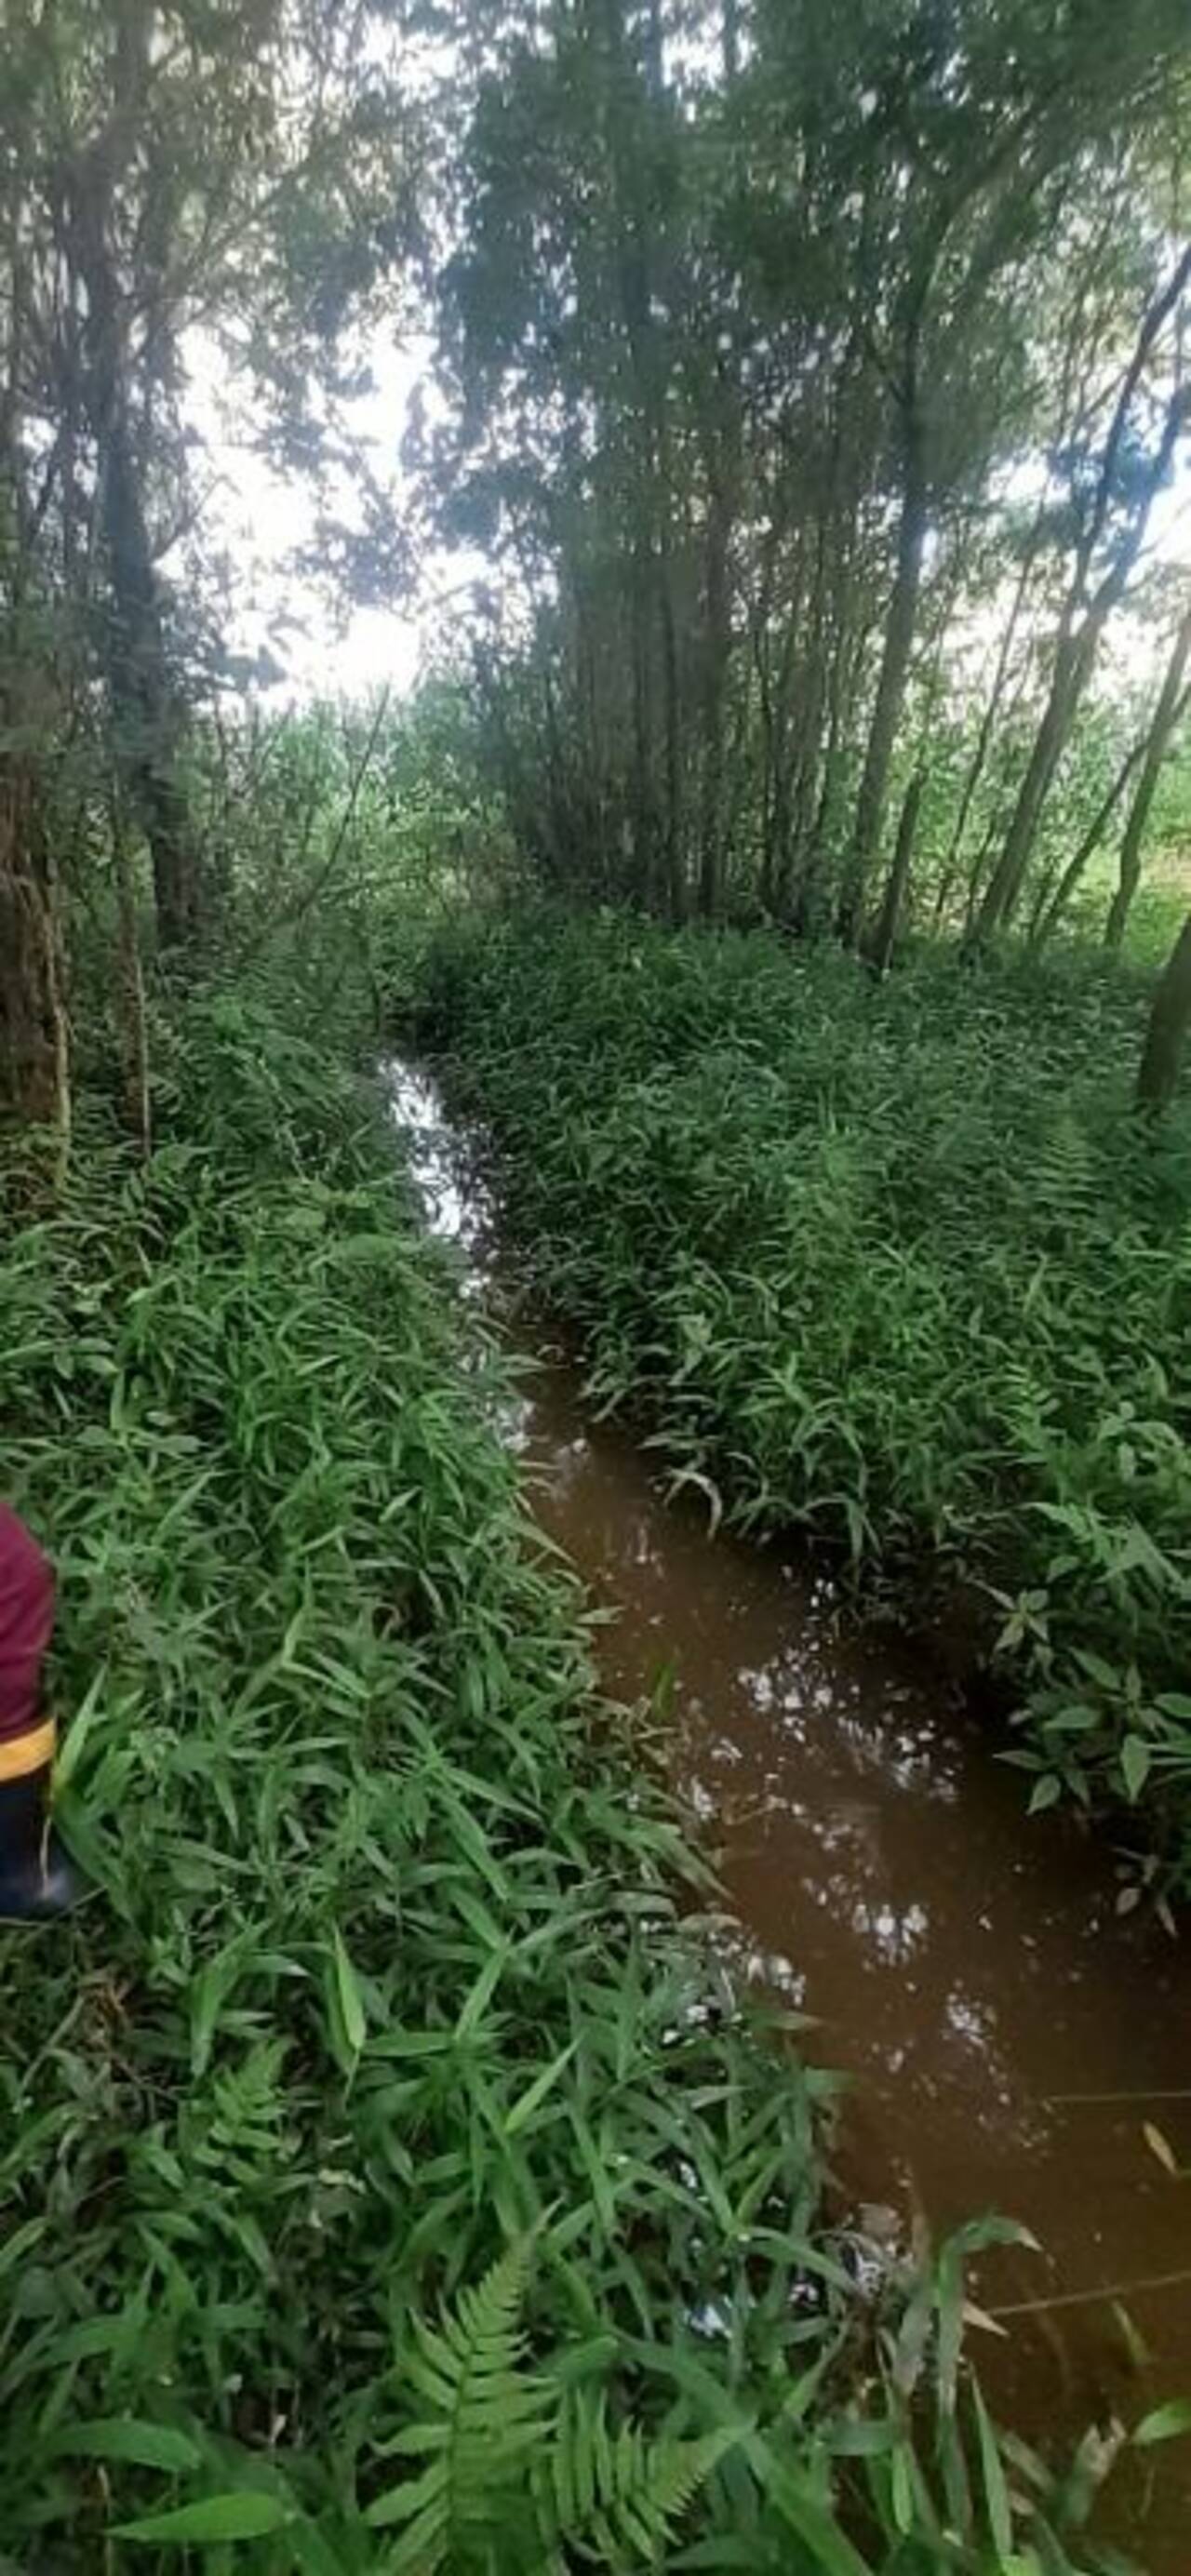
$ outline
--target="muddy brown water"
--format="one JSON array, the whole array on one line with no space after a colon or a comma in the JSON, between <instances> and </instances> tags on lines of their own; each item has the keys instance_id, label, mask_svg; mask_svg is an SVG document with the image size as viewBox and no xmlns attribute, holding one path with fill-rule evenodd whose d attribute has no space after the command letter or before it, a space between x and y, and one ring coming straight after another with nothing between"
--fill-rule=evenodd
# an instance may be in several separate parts
<instances>
[{"instance_id":1,"label":"muddy brown water","mask_svg":"<svg viewBox=\"0 0 1191 2576\"><path fill-rule=\"evenodd\" d=\"M984 2258L972 2294L1005 2317L1009 2341L980 2341L979 2364L1002 2417L1041 2443L1117 2413L1132 2421L1158 2398L1191 2393L1191 2186L1166 2172L1142 2134L1149 2120L1191 2167L1191 1970L1186 1947L1153 1923L1120 1920L1111 1852L1052 1816L1027 1819L1020 1778L996 1760L997 1740L927 1652L844 1616L829 1577L798 1553L709 1536L704 1507L662 1497L651 1457L624 1428L596 1419L560 1337L519 1299L517 1246L505 1239L480 1139L448 1118L433 1080L396 1062L386 1076L430 1228L459 1247L465 1290L508 1321L512 1344L534 1362L502 1427L521 1457L535 1513L608 1615L598 1653L609 1690L632 1703L665 1683L673 1781L721 1869L733 1969L816 2019L807 2052L852 2078L841 2134L841 2168L872 2224L905 2233L917 2217L935 2231L993 2208L1026 2224L1040 2244ZM1154 2576L1191 2576L1191 2436L1127 2462L1107 2524ZM1123 2307L1151 2357L1140 2367L1117 2309Z\"/></svg>"}]
</instances>

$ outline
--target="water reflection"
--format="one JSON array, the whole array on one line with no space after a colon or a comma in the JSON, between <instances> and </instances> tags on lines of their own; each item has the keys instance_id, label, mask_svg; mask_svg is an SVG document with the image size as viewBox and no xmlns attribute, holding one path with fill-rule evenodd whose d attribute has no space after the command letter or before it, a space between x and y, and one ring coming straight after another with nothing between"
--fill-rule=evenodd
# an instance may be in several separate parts
<instances>
[{"instance_id":1,"label":"water reflection","mask_svg":"<svg viewBox=\"0 0 1191 2576\"><path fill-rule=\"evenodd\" d=\"M578 1373L552 1356L498 1403L500 1433L521 1459L542 1527L575 1562L606 1615L600 1654L610 1688L632 1701L654 1694L664 1674L674 1782L719 1860L733 1913L711 1935L726 1972L816 2019L816 2055L860 2079L867 2185L903 2193L940 2225L993 2205L1029 2222L1048 2255L990 2257L979 2293L992 2302L1163 2276L1191 2260L1191 2192L1163 2176L1141 2137L1145 2087L1182 2090L1191 1985L1181 1953L1144 1926L1116 1926L1105 1861L1052 1819L1027 1823L1016 1777L992 1760L978 1722L928 1664L897 1642L849 1632L829 1578L723 1536L711 1545L702 1506L663 1502L630 1435L586 1415ZM446 1127L433 1084L399 1065L387 1072L392 1115L404 1131L429 1227L460 1248L465 1287L499 1312L504 1292L499 1224L471 1143ZM1104 2305L1041 2319L1032 2391L1009 2393L1035 2416L1104 2399L1113 2311ZM1191 2382L1191 2303L1138 2291L1129 2310L1157 2356L1160 2393ZM1163 2525L1146 2530L1150 2558L1182 2576L1191 2521L1191 2442L1164 2457ZM1160 2114L1183 2161L1191 2162L1191 2104ZM1122 2112L1056 2102L1061 2094L1135 2097Z\"/></svg>"},{"instance_id":2,"label":"water reflection","mask_svg":"<svg viewBox=\"0 0 1191 2576\"><path fill-rule=\"evenodd\" d=\"M390 1116L401 1133L411 1175L430 1232L443 1241L459 1246L469 1258L465 1287L476 1293L484 1278L483 1249L492 1214L478 1174L461 1138L445 1123L437 1090L429 1078L399 1059L389 1059L380 1069Z\"/></svg>"}]
</instances>

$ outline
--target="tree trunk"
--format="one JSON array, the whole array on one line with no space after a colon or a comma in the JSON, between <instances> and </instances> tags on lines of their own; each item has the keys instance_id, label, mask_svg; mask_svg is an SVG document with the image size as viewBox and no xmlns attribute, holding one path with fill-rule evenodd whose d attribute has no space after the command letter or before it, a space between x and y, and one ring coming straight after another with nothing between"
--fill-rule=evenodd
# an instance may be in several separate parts
<instances>
[{"instance_id":1,"label":"tree trunk","mask_svg":"<svg viewBox=\"0 0 1191 2576\"><path fill-rule=\"evenodd\" d=\"M912 776L906 792L899 821L895 850L888 877L881 911L872 942L870 960L877 974L884 975L891 961L905 904L918 818L925 781L923 769L918 766Z\"/></svg>"},{"instance_id":2,"label":"tree trunk","mask_svg":"<svg viewBox=\"0 0 1191 2576\"><path fill-rule=\"evenodd\" d=\"M665 756L665 829L664 846L667 908L671 922L679 926L685 916L686 892L681 754L681 719L678 642L671 571L669 532L663 519L661 540L662 551L658 569L658 601L661 633ZM661 510L668 512L668 480L662 488Z\"/></svg>"},{"instance_id":3,"label":"tree trunk","mask_svg":"<svg viewBox=\"0 0 1191 2576\"><path fill-rule=\"evenodd\" d=\"M1132 747L1121 764L1092 821L1053 891L1044 891L1030 926L1030 943L1041 945L1057 925L1100 842L1145 747L1144 738Z\"/></svg>"},{"instance_id":4,"label":"tree trunk","mask_svg":"<svg viewBox=\"0 0 1191 2576\"><path fill-rule=\"evenodd\" d=\"M990 815L983 835L970 866L961 944L967 947L974 939L976 922L985 881L985 872L999 834L1008 823L1004 807L994 808Z\"/></svg>"},{"instance_id":5,"label":"tree trunk","mask_svg":"<svg viewBox=\"0 0 1191 2576\"><path fill-rule=\"evenodd\" d=\"M733 507L726 482L721 476L713 487L708 526L706 633L703 722L704 732L703 807L700 850L699 909L705 919L716 919L722 905L723 883L724 698L731 653L731 604L729 574L729 549Z\"/></svg>"},{"instance_id":6,"label":"tree trunk","mask_svg":"<svg viewBox=\"0 0 1191 2576\"><path fill-rule=\"evenodd\" d=\"M1158 985L1154 999L1138 1079L1136 1097L1138 1108L1154 1118L1165 1110L1174 1096L1186 1037L1191 1020L1191 917L1189 913Z\"/></svg>"},{"instance_id":7,"label":"tree trunk","mask_svg":"<svg viewBox=\"0 0 1191 2576\"><path fill-rule=\"evenodd\" d=\"M904 476L895 576L887 617L881 667L856 807L852 845L843 881L837 918L838 935L849 945L856 944L867 885L881 833L891 759L907 683L918 603L927 521L927 493L921 433L911 397L906 421Z\"/></svg>"},{"instance_id":8,"label":"tree trunk","mask_svg":"<svg viewBox=\"0 0 1191 2576\"><path fill-rule=\"evenodd\" d=\"M120 13L115 57L116 111L104 139L73 162L63 201L63 248L86 297L85 368L82 399L96 452L100 516L112 606L102 629L118 759L152 857L159 938L163 948L183 946L200 928L200 863L176 759L184 709L169 663L159 585L149 535L143 482L132 429L127 321L113 247L117 141L119 130L132 131L149 76L150 11Z\"/></svg>"},{"instance_id":9,"label":"tree trunk","mask_svg":"<svg viewBox=\"0 0 1191 2576\"><path fill-rule=\"evenodd\" d=\"M803 593L803 552L799 543L779 663L773 674L768 636L759 636L754 655L760 690L764 761L761 902L770 915L778 912L788 873L791 759L790 740L791 687Z\"/></svg>"},{"instance_id":10,"label":"tree trunk","mask_svg":"<svg viewBox=\"0 0 1191 2576\"><path fill-rule=\"evenodd\" d=\"M826 633L827 592L830 575L828 549L831 527L827 512L821 512L817 531L808 642L799 692L797 749L791 767L786 857L780 892L780 908L785 917L798 908L800 883L809 869L813 874L817 855L812 846L813 823L823 750L823 723L828 684Z\"/></svg>"},{"instance_id":11,"label":"tree trunk","mask_svg":"<svg viewBox=\"0 0 1191 2576\"><path fill-rule=\"evenodd\" d=\"M57 1130L60 1169L64 1171L71 1136L71 1103L68 1025L62 991L62 961L56 885L33 776L25 760L9 757L0 764L0 1050L9 1105L20 1122L51 1127Z\"/></svg>"},{"instance_id":12,"label":"tree trunk","mask_svg":"<svg viewBox=\"0 0 1191 2576\"><path fill-rule=\"evenodd\" d=\"M1131 513L1113 542L1105 569L1089 600L1088 587L1093 558L1106 528L1132 401L1160 330L1177 306L1191 273L1191 248L1187 248L1166 286L1144 314L1130 364L1124 377L1105 444L1093 503L1076 555L1074 571L1061 618L1050 691L1000 857L975 924L974 938L979 943L1009 924L1022 891L1043 806L1093 670L1104 625L1123 594L1140 551L1154 498L1169 472L1187 412L1185 388L1177 382L1167 403L1159 438L1135 476Z\"/></svg>"},{"instance_id":13,"label":"tree trunk","mask_svg":"<svg viewBox=\"0 0 1191 2576\"><path fill-rule=\"evenodd\" d=\"M1043 807L1070 733L1091 666L1080 653L1078 640L1066 635L1059 646L1047 701L1015 802L1003 846L978 915L974 935L979 943L1010 922L1022 889Z\"/></svg>"},{"instance_id":14,"label":"tree trunk","mask_svg":"<svg viewBox=\"0 0 1191 2576\"><path fill-rule=\"evenodd\" d=\"M655 879L657 842L656 805L653 771L651 710L650 577L648 546L640 530L633 551L631 593L632 649L633 757L631 796L631 831L637 900L650 909L658 896Z\"/></svg>"},{"instance_id":15,"label":"tree trunk","mask_svg":"<svg viewBox=\"0 0 1191 2576\"><path fill-rule=\"evenodd\" d=\"M654 228L650 198L658 119L664 95L664 37L659 0L652 0L639 34L640 57L626 36L624 0L600 0L597 21L613 94L603 123L623 236L617 263L618 294L635 392L637 436L633 600L634 637L635 831L637 870L649 903L661 901L673 921L681 919L685 903L678 642L671 562L670 517L672 482L666 420L668 364L655 322L651 265ZM655 635L660 654L663 738L662 794L658 797L653 757L652 692ZM628 104L642 89L650 111L634 135Z\"/></svg>"},{"instance_id":16,"label":"tree trunk","mask_svg":"<svg viewBox=\"0 0 1191 2576\"><path fill-rule=\"evenodd\" d=\"M1128 916L1140 880L1143 837L1160 773L1184 701L1182 685L1191 644L1191 605L1179 624L1145 748L1144 759L1128 816L1120 850L1118 880L1105 930L1105 946L1112 951L1120 951Z\"/></svg>"},{"instance_id":17,"label":"tree trunk","mask_svg":"<svg viewBox=\"0 0 1191 2576\"><path fill-rule=\"evenodd\" d=\"M814 924L825 858L835 815L839 807L845 759L847 723L866 631L859 622L853 623L853 585L850 580L841 603L839 630L832 657L828 693L828 725L818 802L811 834L795 886L790 911L790 925L798 937L806 936Z\"/></svg>"},{"instance_id":18,"label":"tree trunk","mask_svg":"<svg viewBox=\"0 0 1191 2576\"><path fill-rule=\"evenodd\" d=\"M1042 525L1042 512L1038 512L1025 553L1010 612L1000 643L991 691L984 709L973 754L964 783L954 829L940 878L934 911L934 923L937 930L943 922L959 874L963 843L974 799L984 772L1006 685L1017 627L1029 586Z\"/></svg>"},{"instance_id":19,"label":"tree trunk","mask_svg":"<svg viewBox=\"0 0 1191 2576\"><path fill-rule=\"evenodd\" d=\"M147 1030L144 989L136 914L135 893L126 840L119 812L113 813L113 863L118 909L118 958L120 997L120 1039L123 1058L125 1113L130 1130L136 1137L143 1157L148 1157L152 1145Z\"/></svg>"},{"instance_id":20,"label":"tree trunk","mask_svg":"<svg viewBox=\"0 0 1191 2576\"><path fill-rule=\"evenodd\" d=\"M159 594L126 422L119 407L109 427L103 489L103 519L115 613L111 622L108 668L118 756L150 848L159 940L162 949L177 949L193 942L201 927L199 862L176 762L182 712L168 670Z\"/></svg>"}]
</instances>

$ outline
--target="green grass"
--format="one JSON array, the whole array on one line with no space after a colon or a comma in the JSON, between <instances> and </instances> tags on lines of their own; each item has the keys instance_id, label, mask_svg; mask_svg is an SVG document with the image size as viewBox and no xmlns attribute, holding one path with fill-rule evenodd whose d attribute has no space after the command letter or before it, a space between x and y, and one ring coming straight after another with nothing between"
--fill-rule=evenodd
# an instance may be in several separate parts
<instances>
[{"instance_id":1,"label":"green grass","mask_svg":"<svg viewBox=\"0 0 1191 2576\"><path fill-rule=\"evenodd\" d=\"M930 955L877 989L862 968L833 952L798 952L763 934L676 934L622 920L549 918L441 934L425 962L420 1028L453 1056L463 1094L493 1122L511 1214L547 1294L583 1328L596 1400L648 1410L676 1474L696 1476L746 1529L803 1527L895 1583L912 1607L958 1582L974 1586L1020 1714L1014 1757L1032 1773L1032 1802L1109 1807L1138 1874L1183 1897L1191 1891L1191 1381L1191 1107L1185 1095L1158 1138L1139 1133L1129 1105L1145 1002L1139 979L1070 957L976 970Z\"/></svg>"},{"instance_id":2,"label":"green grass","mask_svg":"<svg viewBox=\"0 0 1191 2576\"><path fill-rule=\"evenodd\" d=\"M421 1242L381 1119L333 1063L239 1002L216 1001L157 1031L159 1150L139 1168L86 1103L66 1200L30 1221L24 1166L11 1155L0 1305L5 1487L55 1552L62 1596L54 1691L64 1712L63 1820L105 1891L70 1927L0 1934L0 2534L23 2576L144 2566L327 2576L405 2569L742 2568L834 2576L1002 2566L1013 2532L1032 2575L1107 2564L1081 2533L1094 2485L1090 2456L1064 2481L995 2439L959 2349L964 2239L872 2302L825 2202L824 2129L834 2086L799 2061L788 2028L736 2004L675 1905L695 1873L661 1791L631 1769L616 1718L595 1700L577 1598L536 1539L488 1420L504 1364L478 1349L439 1253Z\"/></svg>"}]
</instances>

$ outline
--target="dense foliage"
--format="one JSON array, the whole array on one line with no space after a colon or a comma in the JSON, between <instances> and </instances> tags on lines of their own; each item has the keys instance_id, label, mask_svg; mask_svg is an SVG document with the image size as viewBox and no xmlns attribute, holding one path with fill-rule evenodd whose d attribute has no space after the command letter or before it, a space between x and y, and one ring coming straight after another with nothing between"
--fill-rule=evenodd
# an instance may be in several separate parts
<instances>
[{"instance_id":1,"label":"dense foliage","mask_svg":"<svg viewBox=\"0 0 1191 2576\"><path fill-rule=\"evenodd\" d=\"M159 1148L147 1164L107 1140L98 1105L63 1204L12 1233L0 1272L8 1486L57 1554L63 1601L56 1688L76 1709L63 1766L62 1813L106 1893L43 1944L3 1934L0 2525L29 2568L97 2566L124 2531L141 2564L243 2538L262 2571L651 2564L801 2568L846 2576L903 2565L908 2532L920 2567L991 2567L1011 2528L1040 2537L1046 2568L1093 2567L1095 2550L1046 2544L1048 2475L1019 2448L1007 2481L975 2384L957 2376L962 2244L913 2285L861 2293L847 2236L825 2224L820 2126L832 2089L737 2004L673 1906L682 1853L661 1793L631 1771L592 1689L574 1597L535 1541L489 1420L506 1366L461 1327L441 1257L421 1242L378 1119L335 1065L241 1002L194 1004L172 1042ZM1066 2528L1083 2520L1091 2468L1066 2487Z\"/></svg>"},{"instance_id":2,"label":"dense foliage","mask_svg":"<svg viewBox=\"0 0 1191 2576\"><path fill-rule=\"evenodd\" d=\"M317 490L326 570L353 548L336 530L328 457L352 458L341 417L351 333L390 325L412 230L413 122L393 75L394 32L368 0L348 8L211 0L71 0L61 9L5 0L0 144L0 1102L69 1134L72 968L88 950L117 994L128 1056L143 1053L142 952L188 955L218 939L229 899L225 831L213 831L203 795L204 746L236 692L273 673L230 649L231 575L206 510L221 477L198 419L232 380L252 393L252 443ZM362 511L356 496L347 505L357 540Z\"/></svg>"},{"instance_id":3,"label":"dense foliage","mask_svg":"<svg viewBox=\"0 0 1191 2576\"><path fill-rule=\"evenodd\" d=\"M457 254L439 284L440 379L450 410L430 441L427 503L449 534L482 544L502 575L478 596L473 648L492 752L523 847L551 883L684 915L764 910L801 930L829 925L885 962L914 912L979 941L1061 920L1097 849L1119 848L1120 893L1098 920L1116 945L1131 906L1164 758L1186 708L1186 576L1149 544L1186 436L1178 331L1189 268L1170 176L1181 167L1188 97L1187 20L1159 4L1118 11L949 0L937 8L813 0L606 0L490 9L495 61L484 68L461 158Z\"/></svg>"},{"instance_id":4,"label":"dense foliage","mask_svg":"<svg viewBox=\"0 0 1191 2576\"><path fill-rule=\"evenodd\" d=\"M1036 1799L1135 1807L1138 1872L1188 1890L1187 1122L1129 1115L1172 1107L1191 1004L1185 865L1191 615L1170 513L1191 423L1183 363L1191 257L1181 238L1191 32L1180 0L307 0L6 0L0 133L0 1482L59 1563L62 1817L103 1893L41 1942L0 1934L0 2536L36 2576L189 2550L220 2576L240 2539L263 2572L673 2566L1060 2576L1104 2562L1081 2535L1103 2450L1063 2483L994 2430L960 2356L962 2244L869 2295L874 2256L831 2223L822 2160L827 2082L741 2012L676 1904L697 1869L592 1689L579 1604L532 1535L490 1419L501 1367L464 1328L346 1061L414 988L408 916L469 902L484 925L442 940L420 977L424 1025L465 1057L550 1292L586 1329L599 1397L648 1405L680 1474L751 1526L798 1521L895 1577L924 1551L994 1605ZM449 666L407 707L261 709L279 662L236 649L250 577L218 537L226 396L243 444L307 493L305 578L330 602L395 600L427 566L449 622ZM426 380L370 446L355 401L414 325ZM492 931L487 902L516 880L624 913ZM1071 961L1071 925L1164 969L1144 1043L1142 984ZM950 944L891 977L912 925ZM752 935L663 935L693 912Z\"/></svg>"},{"instance_id":5,"label":"dense foliage","mask_svg":"<svg viewBox=\"0 0 1191 2576\"><path fill-rule=\"evenodd\" d=\"M548 1294L583 1325L598 1399L641 1402L659 1419L668 1456L749 1529L799 1524L844 1546L857 1565L901 1571L921 1597L925 1562L979 1585L1022 1704L1020 1760L1034 1775L1033 1803L1133 1804L1122 1838L1183 1895L1191 1891L1191 1477L1186 1356L1191 1319L1191 1118L1185 1108L1160 1138L1139 1144L1127 1080L1141 1006L1130 983L1087 964L955 974L935 956L879 985L838 952L800 953L761 935L670 934L637 922L546 919L445 933L429 956L425 1027L453 1052L460 1080L493 1123L513 1211Z\"/></svg>"},{"instance_id":6,"label":"dense foliage","mask_svg":"<svg viewBox=\"0 0 1191 2576\"><path fill-rule=\"evenodd\" d=\"M263 656L235 649L254 569L229 559L216 511L225 397L243 447L306 488L305 593L394 601L424 576L470 696L464 724L479 810L551 884L681 915L773 917L801 932L829 928L885 966L914 920L982 945L1007 933L1046 941L1085 899L1099 934L1120 945L1147 866L1176 857L1165 947L1183 909L1191 614L1172 498L1187 457L1186 310L1191 254L1181 239L1191 46L1182 0L994 0L384 0L322 5L11 0L0 135L0 1101L69 1135L74 978L92 968L116 1001L131 1123L144 1127L145 966L223 952L270 732L241 723L243 696L281 675L288 624L280 594L252 609ZM405 337L422 351L422 381L373 448L361 437L354 400ZM1191 1010L1191 966L1167 996L1175 1039Z\"/></svg>"}]
</instances>

